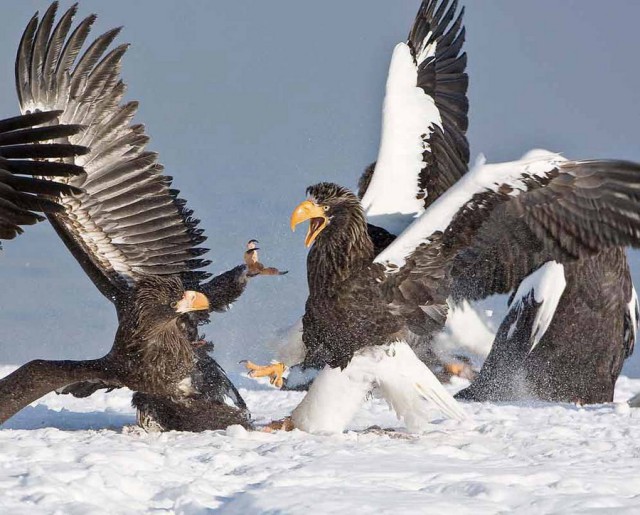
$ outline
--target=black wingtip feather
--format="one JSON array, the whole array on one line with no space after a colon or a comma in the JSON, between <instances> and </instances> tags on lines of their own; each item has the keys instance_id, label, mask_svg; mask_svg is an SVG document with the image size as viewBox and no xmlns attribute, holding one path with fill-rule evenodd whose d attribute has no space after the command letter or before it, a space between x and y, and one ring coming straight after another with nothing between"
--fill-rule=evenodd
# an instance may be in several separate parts
<instances>
[{"instance_id":1,"label":"black wingtip feather","mask_svg":"<svg viewBox=\"0 0 640 515\"><path fill-rule=\"evenodd\" d=\"M75 124L6 136L0 141L6 154L20 159L0 160L0 164L11 172L51 177L82 173L82 169L71 163L53 163L45 161L28 161L22 158L61 158L88 152L83 143L91 142L87 160L87 174L72 181L87 191L84 196L75 187L47 181L33 183L31 187L38 192L57 189L59 194L80 194L66 209L83 211L81 218L90 218L94 223L92 230L102 231L116 241L108 252L118 254L135 274L169 274L209 265L208 261L196 258L208 250L196 246L207 239L178 190L171 187L172 177L162 175L165 168L156 162L156 154L143 150L149 140L142 124L130 124L139 104L135 101L122 105L125 86L120 76L121 61L129 45L125 43L108 50L123 27L112 28L96 38L80 53L97 16L91 14L73 28L72 20L77 8L76 3L62 15L54 29L56 7L50 7L40 21L35 16L25 31L16 62L16 81L22 106L45 108L47 104L68 106L66 113L41 115L41 123L52 123L57 118L86 124L83 133L71 134L82 129ZM61 232L69 232L64 240L77 246L73 254L100 252L82 244L83 224L58 225ZM102 274L112 283L123 284L121 273L109 268L89 273L93 279ZM63 221L71 216L77 221L77 214L64 211L56 215L55 220ZM65 144L46 143L31 149L27 144L37 141L58 141L65 140ZM98 257L94 262L109 263L109 258ZM43 140L45 132L51 139ZM130 284L130 276L123 281Z\"/></svg>"}]
</instances>

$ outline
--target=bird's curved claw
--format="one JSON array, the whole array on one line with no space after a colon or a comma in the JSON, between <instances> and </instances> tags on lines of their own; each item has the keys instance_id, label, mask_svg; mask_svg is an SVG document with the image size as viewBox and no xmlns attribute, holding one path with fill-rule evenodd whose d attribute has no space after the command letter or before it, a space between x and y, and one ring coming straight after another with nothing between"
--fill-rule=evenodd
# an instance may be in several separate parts
<instances>
[{"instance_id":1,"label":"bird's curved claw","mask_svg":"<svg viewBox=\"0 0 640 515\"><path fill-rule=\"evenodd\" d=\"M291 431L295 428L293 423L291 417L286 417L280 420L275 420L264 426L260 429L264 432L271 433L277 431Z\"/></svg>"},{"instance_id":2,"label":"bird's curved claw","mask_svg":"<svg viewBox=\"0 0 640 515\"><path fill-rule=\"evenodd\" d=\"M258 251L259 249L257 240L253 239L247 243L246 250L244 254L244 260L247 267L247 276L251 278L260 275L284 275L288 273L288 271L281 271L274 267L267 267L259 261Z\"/></svg>"},{"instance_id":3,"label":"bird's curved claw","mask_svg":"<svg viewBox=\"0 0 640 515\"><path fill-rule=\"evenodd\" d=\"M283 387L284 383L284 379L283 375L286 369L285 364L280 362L273 363L269 365L263 366L257 365L250 361L244 361L243 363L248 371L248 376L254 378L265 377L269 377L269 383L279 389Z\"/></svg>"},{"instance_id":4,"label":"bird's curved claw","mask_svg":"<svg viewBox=\"0 0 640 515\"><path fill-rule=\"evenodd\" d=\"M266 267L261 270L259 275L286 275L288 272L288 270L282 271L274 267Z\"/></svg>"},{"instance_id":5,"label":"bird's curved claw","mask_svg":"<svg viewBox=\"0 0 640 515\"><path fill-rule=\"evenodd\" d=\"M476 378L477 374L473 369L470 364L462 361L458 362L454 361L443 365L443 370L449 377L453 376L457 376L472 381Z\"/></svg>"}]
</instances>

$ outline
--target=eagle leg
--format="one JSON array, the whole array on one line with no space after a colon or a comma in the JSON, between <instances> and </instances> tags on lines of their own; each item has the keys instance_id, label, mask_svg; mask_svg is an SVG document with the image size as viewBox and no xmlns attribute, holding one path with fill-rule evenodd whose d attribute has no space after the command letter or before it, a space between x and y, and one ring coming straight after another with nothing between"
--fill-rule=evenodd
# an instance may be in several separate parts
<instances>
[{"instance_id":1,"label":"eagle leg","mask_svg":"<svg viewBox=\"0 0 640 515\"><path fill-rule=\"evenodd\" d=\"M285 417L284 419L276 420L271 422L262 428L263 432L271 433L275 431L291 431L295 428L291 417Z\"/></svg>"},{"instance_id":2,"label":"eagle leg","mask_svg":"<svg viewBox=\"0 0 640 515\"><path fill-rule=\"evenodd\" d=\"M456 376L473 381L477 375L477 374L473 369L470 364L462 361L452 361L443 365L443 370L447 378L449 378L452 376Z\"/></svg>"},{"instance_id":3,"label":"eagle leg","mask_svg":"<svg viewBox=\"0 0 640 515\"><path fill-rule=\"evenodd\" d=\"M259 275L266 275L270 276L275 275L285 275L289 272L287 271L282 271L274 267L264 267L259 273Z\"/></svg>"},{"instance_id":4,"label":"eagle leg","mask_svg":"<svg viewBox=\"0 0 640 515\"><path fill-rule=\"evenodd\" d=\"M285 363L278 362L263 366L257 365L250 361L245 361L244 364L249 371L248 376L254 378L265 377L269 377L270 384L271 384L277 388L282 388L284 384L284 379L283 375L286 368Z\"/></svg>"}]
</instances>

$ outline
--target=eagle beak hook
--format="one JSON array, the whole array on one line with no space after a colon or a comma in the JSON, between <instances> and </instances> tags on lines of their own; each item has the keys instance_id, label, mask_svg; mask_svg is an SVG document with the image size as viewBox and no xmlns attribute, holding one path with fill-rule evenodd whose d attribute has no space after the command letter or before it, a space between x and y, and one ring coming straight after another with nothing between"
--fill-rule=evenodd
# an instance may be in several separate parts
<instances>
[{"instance_id":1,"label":"eagle beak hook","mask_svg":"<svg viewBox=\"0 0 640 515\"><path fill-rule=\"evenodd\" d=\"M199 292L187 290L184 294L181 300L177 303L175 308L176 312L181 314L189 312L209 309L209 300L205 295Z\"/></svg>"},{"instance_id":2,"label":"eagle beak hook","mask_svg":"<svg viewBox=\"0 0 640 515\"><path fill-rule=\"evenodd\" d=\"M294 210L291 216L290 222L291 230L295 232L295 227L299 224L308 220L310 221L308 231L305 240L306 247L309 247L315 240L320 233L326 226L328 222L328 219L322 207L308 200L307 200L300 203Z\"/></svg>"}]
</instances>

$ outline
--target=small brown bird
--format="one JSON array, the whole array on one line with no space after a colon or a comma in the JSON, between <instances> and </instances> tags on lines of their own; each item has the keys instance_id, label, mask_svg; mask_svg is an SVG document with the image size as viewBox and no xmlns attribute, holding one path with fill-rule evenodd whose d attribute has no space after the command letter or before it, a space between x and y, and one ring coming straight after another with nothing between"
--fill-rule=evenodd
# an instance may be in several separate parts
<instances>
[{"instance_id":1,"label":"small brown bird","mask_svg":"<svg viewBox=\"0 0 640 515\"><path fill-rule=\"evenodd\" d=\"M259 249L257 240L253 239L247 243L247 249L244 254L244 260L248 270L248 276L253 277L259 275L284 275L288 273L288 271L281 271L274 267L265 267L259 260L258 251Z\"/></svg>"}]
</instances>

